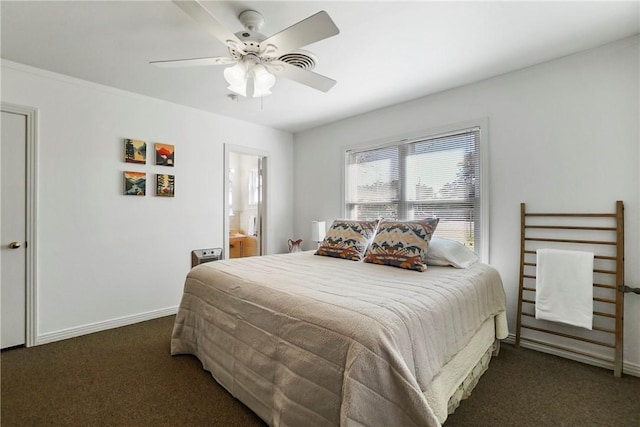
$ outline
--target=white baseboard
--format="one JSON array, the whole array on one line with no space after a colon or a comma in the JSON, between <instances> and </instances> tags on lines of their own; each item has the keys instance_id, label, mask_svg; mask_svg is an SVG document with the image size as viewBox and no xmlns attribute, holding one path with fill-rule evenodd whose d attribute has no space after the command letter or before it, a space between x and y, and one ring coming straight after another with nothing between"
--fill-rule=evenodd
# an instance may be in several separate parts
<instances>
[{"instance_id":1,"label":"white baseboard","mask_svg":"<svg viewBox=\"0 0 640 427\"><path fill-rule=\"evenodd\" d=\"M35 345L39 345L84 335L129 325L145 321L176 314L178 310L178 306L142 313L123 317L81 326L39 335L37 336Z\"/></svg>"},{"instance_id":2,"label":"white baseboard","mask_svg":"<svg viewBox=\"0 0 640 427\"><path fill-rule=\"evenodd\" d=\"M609 369L611 369L611 367L601 360L578 354L577 354L531 342L521 341L521 347L559 356L565 358L592 365ZM623 365L622 370L624 374L640 377L640 365L627 362L623 360ZM504 341L504 342L515 345L515 334L509 334L509 335Z\"/></svg>"}]
</instances>

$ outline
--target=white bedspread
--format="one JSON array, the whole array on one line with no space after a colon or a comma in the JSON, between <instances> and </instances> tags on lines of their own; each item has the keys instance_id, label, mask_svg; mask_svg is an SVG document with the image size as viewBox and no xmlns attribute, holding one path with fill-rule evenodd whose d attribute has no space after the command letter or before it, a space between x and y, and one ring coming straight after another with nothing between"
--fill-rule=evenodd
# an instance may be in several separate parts
<instances>
[{"instance_id":1,"label":"white bedspread","mask_svg":"<svg viewBox=\"0 0 640 427\"><path fill-rule=\"evenodd\" d=\"M296 253L211 262L195 267L188 275L172 338L171 354L195 354L216 380L269 424L275 426L439 426L438 421L429 407L423 392L442 366L467 344L480 325L489 317L499 315L504 325L505 295L498 272L488 265L477 263L466 269L431 267L424 273L315 255L311 252Z\"/></svg>"}]
</instances>

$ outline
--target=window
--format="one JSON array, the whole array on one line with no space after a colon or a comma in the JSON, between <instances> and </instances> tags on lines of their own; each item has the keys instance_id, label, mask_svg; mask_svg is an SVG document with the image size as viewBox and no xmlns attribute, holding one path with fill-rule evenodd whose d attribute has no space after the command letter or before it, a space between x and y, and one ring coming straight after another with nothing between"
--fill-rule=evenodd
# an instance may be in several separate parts
<instances>
[{"instance_id":1,"label":"window","mask_svg":"<svg viewBox=\"0 0 640 427\"><path fill-rule=\"evenodd\" d=\"M482 227L482 211L487 201L481 185L480 126L447 133L405 141L374 148L347 150L346 155L346 179L345 204L347 216L352 219L374 219L378 218L415 219L434 216L441 218L435 235L461 242L481 255Z\"/></svg>"}]
</instances>

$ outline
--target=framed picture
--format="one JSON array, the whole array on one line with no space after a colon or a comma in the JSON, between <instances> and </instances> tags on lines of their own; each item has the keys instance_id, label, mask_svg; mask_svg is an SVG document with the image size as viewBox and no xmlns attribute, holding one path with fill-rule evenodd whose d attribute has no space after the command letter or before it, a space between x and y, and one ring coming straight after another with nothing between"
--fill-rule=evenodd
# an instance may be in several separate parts
<instances>
[{"instance_id":1,"label":"framed picture","mask_svg":"<svg viewBox=\"0 0 640 427\"><path fill-rule=\"evenodd\" d=\"M131 139L124 139L124 161L129 163L146 164L146 142L141 140Z\"/></svg>"},{"instance_id":2,"label":"framed picture","mask_svg":"<svg viewBox=\"0 0 640 427\"><path fill-rule=\"evenodd\" d=\"M124 195L144 196L146 193L146 172L124 171Z\"/></svg>"},{"instance_id":3,"label":"framed picture","mask_svg":"<svg viewBox=\"0 0 640 427\"><path fill-rule=\"evenodd\" d=\"M160 174L156 174L156 195L166 197L174 197L175 193L175 179L174 175Z\"/></svg>"},{"instance_id":4,"label":"framed picture","mask_svg":"<svg viewBox=\"0 0 640 427\"><path fill-rule=\"evenodd\" d=\"M156 161L156 165L169 166L174 166L174 145L167 144L161 143L156 143L155 146Z\"/></svg>"}]
</instances>

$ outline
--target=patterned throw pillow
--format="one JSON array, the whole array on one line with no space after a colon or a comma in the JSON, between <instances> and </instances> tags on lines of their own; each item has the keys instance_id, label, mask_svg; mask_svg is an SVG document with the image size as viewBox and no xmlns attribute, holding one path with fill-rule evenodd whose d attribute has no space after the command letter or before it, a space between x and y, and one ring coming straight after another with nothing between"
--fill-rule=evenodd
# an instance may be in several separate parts
<instances>
[{"instance_id":1,"label":"patterned throw pillow","mask_svg":"<svg viewBox=\"0 0 640 427\"><path fill-rule=\"evenodd\" d=\"M366 253L364 261L379 264L414 270L423 272L427 269L426 258L429 247L429 243L438 223L438 218L428 218L430 219L405 221L385 220L381 221L374 239Z\"/></svg>"},{"instance_id":2,"label":"patterned throw pillow","mask_svg":"<svg viewBox=\"0 0 640 427\"><path fill-rule=\"evenodd\" d=\"M361 261L370 242L375 232L378 220L370 221L346 220L335 220L327 232L323 242L315 253L315 255L334 257L357 261Z\"/></svg>"}]
</instances>

